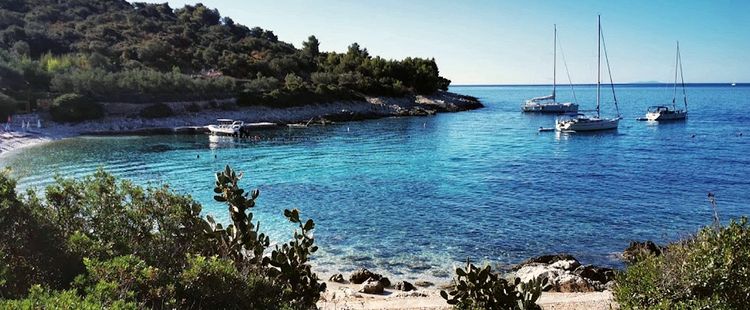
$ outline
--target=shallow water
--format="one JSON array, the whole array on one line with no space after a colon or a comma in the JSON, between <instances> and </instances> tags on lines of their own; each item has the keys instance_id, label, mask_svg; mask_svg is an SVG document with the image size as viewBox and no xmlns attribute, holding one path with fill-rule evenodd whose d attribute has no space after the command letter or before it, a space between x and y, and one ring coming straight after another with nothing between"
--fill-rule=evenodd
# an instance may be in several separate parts
<instances>
[{"instance_id":1,"label":"shallow water","mask_svg":"<svg viewBox=\"0 0 750 310\"><path fill-rule=\"evenodd\" d=\"M711 222L711 210L705 198L708 191L716 193L721 220L748 214L750 190L750 87L689 86L690 120L662 125L635 121L649 105L670 103L672 94L668 86L617 87L623 117L618 131L594 134L537 133L537 128L554 126L554 116L520 114L519 109L522 99L549 93L548 86L504 87L453 87L451 91L478 96L487 107L480 110L427 117L392 118L291 130L283 129L257 133L262 140L209 144L207 136L81 137L33 147L2 156L0 164L12 166L22 188L47 185L54 174L79 177L101 167L142 184L168 182L175 191L190 194L204 205L204 212L228 222L226 208L212 200L213 173L228 164L246 173L244 185L261 189L255 216L276 240L288 238L293 227L284 222L282 209L295 207L316 221L316 239L322 249L314 259L320 272L345 271L360 266L406 277L448 277L451 267L470 257L475 261L513 263L530 256L567 251L586 263L618 266L614 253L621 251L630 240L651 239L662 242L681 237ZM593 108L594 87L577 87L577 96L583 108ZM603 103L604 114L615 113L610 98Z\"/></svg>"}]
</instances>

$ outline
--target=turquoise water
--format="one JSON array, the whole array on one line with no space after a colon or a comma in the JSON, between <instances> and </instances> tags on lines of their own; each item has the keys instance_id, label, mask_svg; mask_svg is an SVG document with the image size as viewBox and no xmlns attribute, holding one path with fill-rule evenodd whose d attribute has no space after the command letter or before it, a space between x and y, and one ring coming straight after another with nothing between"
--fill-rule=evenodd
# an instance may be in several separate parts
<instances>
[{"instance_id":1,"label":"turquoise water","mask_svg":"<svg viewBox=\"0 0 750 310\"><path fill-rule=\"evenodd\" d=\"M1 157L0 164L12 166L23 187L45 185L56 172L67 177L85 175L101 166L118 175L147 185L167 182L178 192L190 194L204 204L204 212L228 222L224 206L212 201L213 173L228 163L245 173L244 185L261 189L256 216L277 240L288 238L293 227L283 222L282 209L295 207L317 221L316 238L322 249L315 259L319 272L345 271L362 266L397 275L447 277L452 267L469 257L476 261L512 263L534 255L567 251L587 263L618 266L614 253L621 251L630 240L652 239L661 242L679 238L712 221L706 193L715 192L722 220L747 214L750 197L750 87L689 86L690 119L685 122L661 124L634 121L651 105L669 103L672 90L664 86L618 87L618 97L624 117L618 131L594 134L537 133L537 127L553 127L554 116L520 114L519 105L524 98L548 94L548 87L452 87L453 91L479 97L487 108L474 111L423 117L381 119L296 130L281 129L257 133L262 140L209 144L207 136L83 137L33 147ZM577 94L582 108L593 108L593 87L578 87ZM605 114L614 113L610 100L602 104Z\"/></svg>"}]
</instances>

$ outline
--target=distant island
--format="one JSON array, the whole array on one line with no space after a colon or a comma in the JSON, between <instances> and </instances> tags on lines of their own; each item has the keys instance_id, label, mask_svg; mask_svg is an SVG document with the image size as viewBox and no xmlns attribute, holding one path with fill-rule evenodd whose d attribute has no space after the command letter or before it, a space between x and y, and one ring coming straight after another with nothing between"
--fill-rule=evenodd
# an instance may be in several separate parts
<instances>
[{"instance_id":1,"label":"distant island","mask_svg":"<svg viewBox=\"0 0 750 310\"><path fill-rule=\"evenodd\" d=\"M167 4L132 3L119 1L62 2L49 0L34 1L22 0L3 4L0 13L0 114L3 119L17 111L50 110L53 120L78 122L116 114L108 103L142 104L140 109L128 109L129 116L166 117L183 112L198 112L205 108L226 109L247 106L282 108L340 101L354 101L363 102L372 97L414 98L418 95L432 95L447 89L451 81L439 75L435 59L412 58L390 60L371 55L356 43L351 44L345 53L320 52L318 39L311 35L300 48L279 40L273 32L259 27L250 28L220 15L218 11L200 4L174 9ZM201 102L205 104L163 105L164 102ZM481 107L475 99L469 108Z\"/></svg>"}]
</instances>

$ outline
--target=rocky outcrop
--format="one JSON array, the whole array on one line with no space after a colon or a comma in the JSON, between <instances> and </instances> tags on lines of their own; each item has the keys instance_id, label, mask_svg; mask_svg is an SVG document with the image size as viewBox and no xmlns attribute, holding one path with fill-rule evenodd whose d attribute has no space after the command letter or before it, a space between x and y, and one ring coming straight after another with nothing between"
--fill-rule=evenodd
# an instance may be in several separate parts
<instances>
[{"instance_id":1,"label":"rocky outcrop","mask_svg":"<svg viewBox=\"0 0 750 310\"><path fill-rule=\"evenodd\" d=\"M643 257L648 256L658 256L662 254L663 248L657 245L651 241L640 242L636 241L631 241L628 247L623 251L622 256L623 260L627 263L631 264L636 262Z\"/></svg>"},{"instance_id":2,"label":"rocky outcrop","mask_svg":"<svg viewBox=\"0 0 750 310\"><path fill-rule=\"evenodd\" d=\"M559 292L584 292L601 291L612 285L614 277L614 272L612 269L587 265L581 265L579 261L570 255L564 254L546 255L530 259L519 264L516 269L516 276L523 282L528 282L534 279L541 279L546 278L549 284L547 290Z\"/></svg>"},{"instance_id":3,"label":"rocky outcrop","mask_svg":"<svg viewBox=\"0 0 750 310\"><path fill-rule=\"evenodd\" d=\"M382 277L381 275L373 273L367 269L365 268L360 268L352 273L349 278L349 281L354 284L361 284L370 279L376 280L376 281L381 279Z\"/></svg>"}]
</instances>

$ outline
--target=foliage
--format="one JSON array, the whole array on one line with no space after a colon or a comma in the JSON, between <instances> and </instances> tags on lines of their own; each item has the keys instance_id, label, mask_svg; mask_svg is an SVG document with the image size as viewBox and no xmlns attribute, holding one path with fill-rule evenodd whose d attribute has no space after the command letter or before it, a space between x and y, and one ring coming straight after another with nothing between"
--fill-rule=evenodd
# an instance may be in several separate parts
<instances>
[{"instance_id":1,"label":"foliage","mask_svg":"<svg viewBox=\"0 0 750 310\"><path fill-rule=\"evenodd\" d=\"M141 117L148 118L159 118L168 117L174 115L174 113L171 107L163 103L157 103L148 106L142 109L139 114Z\"/></svg>"},{"instance_id":2,"label":"foliage","mask_svg":"<svg viewBox=\"0 0 750 310\"><path fill-rule=\"evenodd\" d=\"M33 284L43 284L48 287L55 288L65 288L70 281L82 270L80 259L68 252L64 245L64 239L61 235L59 229L44 216L40 214L40 210L38 206L32 203L24 203L17 198L15 191L15 182L8 175L8 171L0 172L0 225L4 228L0 230L0 270L3 276L0 280L0 298L11 298L23 296Z\"/></svg>"},{"instance_id":3,"label":"foliage","mask_svg":"<svg viewBox=\"0 0 750 310\"><path fill-rule=\"evenodd\" d=\"M120 181L102 170L78 180L56 177L56 182L47 187L42 199L31 189L24 195L16 195L14 182L7 173L0 174L0 223L4 228L0 233L0 308L80 308L84 309L103 308L169 308L192 309L215 308L249 309L313 308L325 286L310 269L309 256L317 250L312 235L313 220L301 221L297 210L285 210L285 216L300 227L290 242L271 250L269 237L259 231L259 223L252 224L252 209L259 194L257 189L247 193L238 185L241 175L227 167L216 176L216 199L227 203L233 223L225 228L210 217L205 220L200 217L201 206L188 196L177 195L166 186L142 188L127 181Z\"/></svg>"},{"instance_id":4,"label":"foliage","mask_svg":"<svg viewBox=\"0 0 750 310\"><path fill-rule=\"evenodd\" d=\"M618 275L615 296L622 308L679 309L741 309L750 303L750 266L750 228L745 217L737 221L731 221L728 226L718 228L714 227L706 227L691 238L669 245L661 256L649 256L643 258Z\"/></svg>"},{"instance_id":5,"label":"foliage","mask_svg":"<svg viewBox=\"0 0 750 310\"><path fill-rule=\"evenodd\" d=\"M270 243L268 237L259 231L259 227L252 224L252 214L247 211L255 206L255 200L260 192L256 189L248 193L239 187L238 183L242 176L226 166L225 170L217 173L214 200L228 204L233 224L223 231L219 224L211 223L212 233L224 246L221 252L236 262L250 263L250 267L263 268L270 277L272 281L284 289L284 299L288 301L294 306L300 308L313 308L326 287L312 271L308 261L311 254L317 251L312 234L314 227L314 221L309 219L303 223L300 219L298 210L285 210L284 214L289 221L298 225L301 231L295 231L293 240L288 243L274 249L269 257L262 257Z\"/></svg>"},{"instance_id":6,"label":"foliage","mask_svg":"<svg viewBox=\"0 0 750 310\"><path fill-rule=\"evenodd\" d=\"M4 300L0 299L0 308L9 310L24 309L34 309L63 310L67 309L96 310L104 308L114 310L133 310L137 309L136 305L131 302L127 302L113 298L111 294L112 286L99 286L94 293L84 296L79 296L75 290L56 291L44 289L38 285L34 285L24 299L14 300Z\"/></svg>"},{"instance_id":7,"label":"foliage","mask_svg":"<svg viewBox=\"0 0 750 310\"><path fill-rule=\"evenodd\" d=\"M190 5L174 9L167 4L131 3L124 1L81 1L21 0L0 4L0 67L6 67L19 74L14 86L3 92L18 100L29 100L28 91L41 94L74 92L87 95L99 101L145 102L226 98L241 93L250 93L263 100L254 102L274 106L298 105L321 101L348 100L353 95L402 96L412 93L430 93L447 88L450 81L440 76L435 59L409 58L401 60L388 60L370 55L367 50L354 43L343 53L321 52L319 39L312 35L298 48L281 40L271 31L256 27L252 28L241 25L202 4ZM315 94L314 100L305 100L304 95ZM221 72L222 76L211 75L207 72Z\"/></svg>"},{"instance_id":8,"label":"foliage","mask_svg":"<svg viewBox=\"0 0 750 310\"><path fill-rule=\"evenodd\" d=\"M104 116L104 109L102 105L95 102L90 98L80 95L70 93L72 94L65 94L58 97L53 101L50 111L53 120L63 122L80 122L86 120L96 119Z\"/></svg>"},{"instance_id":9,"label":"foliage","mask_svg":"<svg viewBox=\"0 0 750 310\"><path fill-rule=\"evenodd\" d=\"M493 273L489 264L483 268L479 268L467 261L466 269L456 268L456 276L453 281L453 289L449 292L441 291L440 295L456 308L461 309L541 309L536 303L543 289L547 284L547 279L532 281L528 283L521 283L519 278L515 278L513 284L497 273Z\"/></svg>"}]
</instances>

